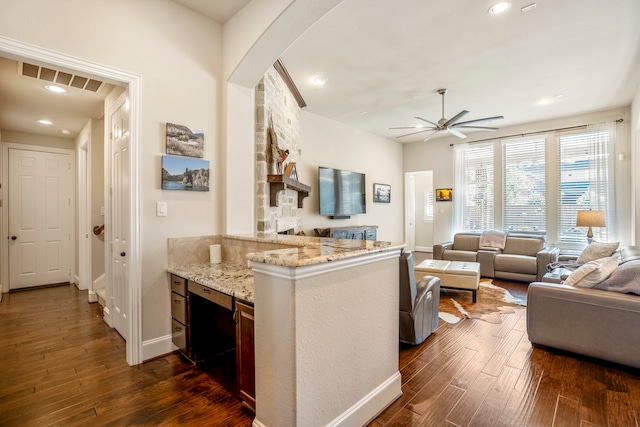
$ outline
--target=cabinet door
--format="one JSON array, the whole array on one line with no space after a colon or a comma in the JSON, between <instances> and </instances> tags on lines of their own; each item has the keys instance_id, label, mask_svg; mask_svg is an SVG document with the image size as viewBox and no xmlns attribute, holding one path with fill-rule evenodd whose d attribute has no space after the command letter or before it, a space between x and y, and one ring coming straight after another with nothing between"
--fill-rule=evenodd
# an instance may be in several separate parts
<instances>
[{"instance_id":1,"label":"cabinet door","mask_svg":"<svg viewBox=\"0 0 640 427\"><path fill-rule=\"evenodd\" d=\"M356 240L364 240L365 235L363 230L354 230L351 235L350 238Z\"/></svg>"},{"instance_id":2,"label":"cabinet door","mask_svg":"<svg viewBox=\"0 0 640 427\"><path fill-rule=\"evenodd\" d=\"M238 391L240 399L250 408L255 412L255 361L254 338L254 309L252 305L236 300L236 343L237 375Z\"/></svg>"}]
</instances>

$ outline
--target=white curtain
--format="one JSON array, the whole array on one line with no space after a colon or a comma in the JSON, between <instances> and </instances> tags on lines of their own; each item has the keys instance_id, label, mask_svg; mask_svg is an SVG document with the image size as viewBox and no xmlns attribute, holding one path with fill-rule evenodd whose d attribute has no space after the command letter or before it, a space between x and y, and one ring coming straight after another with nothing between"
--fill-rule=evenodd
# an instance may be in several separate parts
<instances>
[{"instance_id":1,"label":"white curtain","mask_svg":"<svg viewBox=\"0 0 640 427\"><path fill-rule=\"evenodd\" d=\"M605 214L606 229L600 229L602 237L611 241L617 241L615 210L615 190L614 183L615 179L614 166L614 149L616 138L616 122L606 122L587 126L587 131L592 133L589 145L589 178L591 194L590 197L590 208L594 210L603 210Z\"/></svg>"}]
</instances>

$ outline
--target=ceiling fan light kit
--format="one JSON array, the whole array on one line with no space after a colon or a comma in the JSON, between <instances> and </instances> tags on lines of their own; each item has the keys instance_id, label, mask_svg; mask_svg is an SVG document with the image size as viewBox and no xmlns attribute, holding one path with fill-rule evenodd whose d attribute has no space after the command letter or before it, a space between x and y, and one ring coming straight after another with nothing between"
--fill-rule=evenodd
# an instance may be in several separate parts
<instances>
[{"instance_id":1,"label":"ceiling fan light kit","mask_svg":"<svg viewBox=\"0 0 640 427\"><path fill-rule=\"evenodd\" d=\"M424 132L432 132L422 141L426 141L439 132L447 132L463 140L467 136L460 131L460 129L493 131L499 129L495 127L476 126L475 123L485 122L505 118L502 116L489 117L461 122L458 121L470 111L463 110L450 119L445 118L444 113L444 98L448 91L447 89L440 89L436 92L442 96L442 118L436 122L420 117L414 117L415 119L429 123L431 127L419 125L389 128L392 129L421 129L421 130L398 136L395 138L400 138L413 135Z\"/></svg>"}]
</instances>

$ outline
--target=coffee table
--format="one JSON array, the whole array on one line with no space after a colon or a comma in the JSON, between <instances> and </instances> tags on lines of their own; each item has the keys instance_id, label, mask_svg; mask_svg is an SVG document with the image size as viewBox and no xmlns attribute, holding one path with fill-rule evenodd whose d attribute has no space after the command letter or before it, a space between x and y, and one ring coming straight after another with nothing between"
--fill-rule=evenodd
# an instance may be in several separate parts
<instances>
[{"instance_id":1,"label":"coffee table","mask_svg":"<svg viewBox=\"0 0 640 427\"><path fill-rule=\"evenodd\" d=\"M477 290L479 286L480 276L480 263L474 262L453 261L441 260L425 260L415 266L415 273L416 281L419 281L423 276L427 275L439 277L441 282L440 287L445 288L468 290L472 291L472 299L474 303L477 301Z\"/></svg>"}]
</instances>

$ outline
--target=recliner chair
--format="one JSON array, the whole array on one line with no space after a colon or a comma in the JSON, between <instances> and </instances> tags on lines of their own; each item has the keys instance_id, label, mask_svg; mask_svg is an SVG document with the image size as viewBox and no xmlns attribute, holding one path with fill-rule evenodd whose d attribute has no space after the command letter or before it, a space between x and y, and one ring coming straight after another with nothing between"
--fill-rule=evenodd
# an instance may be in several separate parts
<instances>
[{"instance_id":1,"label":"recliner chair","mask_svg":"<svg viewBox=\"0 0 640 427\"><path fill-rule=\"evenodd\" d=\"M438 316L440 293L440 278L432 276L424 276L420 281L416 283L413 257L412 253L404 253L399 258L400 265L399 284L400 297L399 302L399 338L401 342L416 345L421 343L438 327Z\"/></svg>"}]
</instances>

